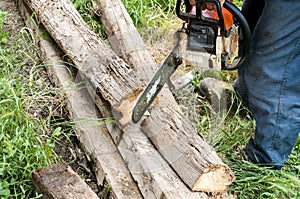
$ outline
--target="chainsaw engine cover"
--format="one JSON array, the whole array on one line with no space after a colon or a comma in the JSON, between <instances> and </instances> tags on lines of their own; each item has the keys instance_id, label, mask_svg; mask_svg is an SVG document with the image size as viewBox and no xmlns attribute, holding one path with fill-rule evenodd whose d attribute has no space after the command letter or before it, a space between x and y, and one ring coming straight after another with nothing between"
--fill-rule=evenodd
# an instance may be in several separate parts
<instances>
[{"instance_id":1,"label":"chainsaw engine cover","mask_svg":"<svg viewBox=\"0 0 300 199\"><path fill-rule=\"evenodd\" d=\"M183 59L183 64L188 66L218 70L222 70L223 68L231 63L238 58L238 26L233 25L227 32L226 36L221 34L220 28L213 26L208 26L200 24L191 24L188 32L184 32L184 31L180 33L179 45L178 50L179 50L179 54Z\"/></svg>"},{"instance_id":2,"label":"chainsaw engine cover","mask_svg":"<svg viewBox=\"0 0 300 199\"><path fill-rule=\"evenodd\" d=\"M205 51L209 53L215 53L216 40L217 34L217 29L216 27L204 25L194 20L193 19L190 23L188 35L187 49L189 50L198 51Z\"/></svg>"}]
</instances>

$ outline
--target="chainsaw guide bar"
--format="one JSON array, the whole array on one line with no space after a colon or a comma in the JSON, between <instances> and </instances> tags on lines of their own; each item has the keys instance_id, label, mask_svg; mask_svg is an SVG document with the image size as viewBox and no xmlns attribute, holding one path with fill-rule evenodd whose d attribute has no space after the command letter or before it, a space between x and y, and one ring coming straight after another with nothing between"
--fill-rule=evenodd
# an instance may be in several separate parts
<instances>
[{"instance_id":1,"label":"chainsaw guide bar","mask_svg":"<svg viewBox=\"0 0 300 199\"><path fill-rule=\"evenodd\" d=\"M185 66L190 65L194 67L199 67L207 69L220 70L233 70L237 69L243 65L248 57L250 50L251 33L247 22L240 10L233 4L230 1L226 0L221 7L219 0L196 0L196 6L191 6L188 0L185 0L186 12L181 11L182 5L181 0L177 0L176 9L176 13L179 18L185 21L181 29L175 32L175 36L176 42L172 50L166 57L135 103L132 113L132 122L137 123L143 116L166 82L172 91L171 76L182 63ZM202 10L202 3L206 2L215 3L217 11Z\"/></svg>"},{"instance_id":2,"label":"chainsaw guide bar","mask_svg":"<svg viewBox=\"0 0 300 199\"><path fill-rule=\"evenodd\" d=\"M175 72L178 66L182 63L182 59L178 55L177 51L178 49L178 45L176 45L164 60L142 93L139 97L134 107L132 117L132 122L137 123L141 118L152 103L157 95L163 87L165 83L169 80L171 75Z\"/></svg>"}]
</instances>

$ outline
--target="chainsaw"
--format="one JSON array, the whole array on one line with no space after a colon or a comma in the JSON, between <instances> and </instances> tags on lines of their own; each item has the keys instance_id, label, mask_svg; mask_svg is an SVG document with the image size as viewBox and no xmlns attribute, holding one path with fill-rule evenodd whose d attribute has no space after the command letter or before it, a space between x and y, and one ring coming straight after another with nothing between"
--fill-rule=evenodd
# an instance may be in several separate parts
<instances>
[{"instance_id":1,"label":"chainsaw","mask_svg":"<svg viewBox=\"0 0 300 199\"><path fill-rule=\"evenodd\" d=\"M229 1L225 0L223 7L218 0L196 0L196 4L193 6L186 0L184 2L177 0L176 7L176 13L178 17L184 21L182 27L174 34L175 44L173 48L165 58L156 72L138 98L133 108L132 115L132 120L135 124L140 120L146 111L152 103L166 82L171 82L170 78L180 64L195 66L199 66L202 68L218 70L234 70L239 68L246 60L250 51L250 30L247 22L239 8ZM203 3L214 3L216 9L212 10L203 10Z\"/></svg>"}]
</instances>

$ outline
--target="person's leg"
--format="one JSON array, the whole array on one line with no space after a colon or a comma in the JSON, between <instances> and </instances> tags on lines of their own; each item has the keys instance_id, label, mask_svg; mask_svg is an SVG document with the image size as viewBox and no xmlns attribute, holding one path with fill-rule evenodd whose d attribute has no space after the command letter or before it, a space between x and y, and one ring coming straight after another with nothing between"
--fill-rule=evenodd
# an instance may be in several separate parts
<instances>
[{"instance_id":1,"label":"person's leg","mask_svg":"<svg viewBox=\"0 0 300 199\"><path fill-rule=\"evenodd\" d=\"M247 21L251 31L252 33L254 29L255 28L258 21L262 13L264 6L264 0L245 0L243 1L242 12L244 16Z\"/></svg>"},{"instance_id":2,"label":"person's leg","mask_svg":"<svg viewBox=\"0 0 300 199\"><path fill-rule=\"evenodd\" d=\"M275 169L280 169L286 161L296 141L300 127L300 11L300 1L296 0L265 0L265 7L254 31L252 37L252 47L249 59L243 67L243 73L242 74L246 84L249 106L256 121L256 125L255 138L250 140L249 144L246 147L246 153L251 160L257 163L263 163L273 165Z\"/></svg>"},{"instance_id":3,"label":"person's leg","mask_svg":"<svg viewBox=\"0 0 300 199\"><path fill-rule=\"evenodd\" d=\"M242 10L241 10L246 20L247 21L251 31L251 33L253 32L258 22L263 10L265 4L264 0L244 0L242 8ZM243 75L244 71L241 67L238 71L239 77L235 82L234 84L234 88L246 105L248 105L247 89L246 85L244 81Z\"/></svg>"}]
</instances>

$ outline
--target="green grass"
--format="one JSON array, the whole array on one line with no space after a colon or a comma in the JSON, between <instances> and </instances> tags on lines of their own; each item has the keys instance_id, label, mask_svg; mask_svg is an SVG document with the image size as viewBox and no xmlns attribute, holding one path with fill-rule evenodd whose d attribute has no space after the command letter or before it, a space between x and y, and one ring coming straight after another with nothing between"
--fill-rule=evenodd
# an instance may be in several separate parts
<instances>
[{"instance_id":1,"label":"green grass","mask_svg":"<svg viewBox=\"0 0 300 199\"><path fill-rule=\"evenodd\" d=\"M185 105L180 105L184 111L196 110L197 115L191 116L191 120L194 121L200 132L209 140L213 141L212 144L223 159L226 164L228 164L235 174L236 178L232 185L228 191L240 198L250 199L255 198L277 199L280 198L300 198L300 168L299 164L300 150L300 138L298 141L287 163L281 171L276 171L253 164L249 162L241 150L247 143L255 128L255 121L252 119L250 111L244 106L230 87L229 88L231 91L228 99L229 107L226 118L219 126L212 126L212 122L214 118L208 101L200 97L195 99L185 98L186 103L191 103L192 109L186 109ZM123 0L124 4L132 19L135 25L139 30L141 35L149 33L146 28L161 29L172 25L175 16L174 12L175 0L163 1L154 0L142 1L132 0L134 1ZM216 76L231 84L236 77L235 72L222 72ZM84 17L92 11L85 5L91 5L89 1L85 0L86 4L78 5L84 0L74 0L78 3L77 8L85 7ZM235 0L234 3L241 8L242 1ZM193 83L196 85L202 77ZM93 22L96 23L97 19Z\"/></svg>"},{"instance_id":2,"label":"green grass","mask_svg":"<svg viewBox=\"0 0 300 199\"><path fill-rule=\"evenodd\" d=\"M233 2L236 6L241 7L242 7L243 1L244 0L233 0Z\"/></svg>"},{"instance_id":3,"label":"green grass","mask_svg":"<svg viewBox=\"0 0 300 199\"><path fill-rule=\"evenodd\" d=\"M31 180L32 172L55 161L56 156L54 152L55 142L56 137L60 131L58 127L55 134L50 136L51 130L50 125L50 115L51 109L47 104L47 96L49 96L49 92L53 92L43 84L43 89L34 80L39 78L38 69L43 66L34 54L32 36L25 28L18 33L17 38L13 37L7 32L3 31L3 22L5 17L7 17L7 13L0 11L0 107L0 194L0 198L37 198L41 196L33 194L33 188ZM44 114L38 111L43 107L47 107Z\"/></svg>"},{"instance_id":4,"label":"green grass","mask_svg":"<svg viewBox=\"0 0 300 199\"><path fill-rule=\"evenodd\" d=\"M233 86L228 86L229 97L227 98L228 108L227 114L223 121L216 126L212 127L211 125L213 118L215 118L213 111L209 108L211 106L206 99L201 97L197 98L198 106L202 108L205 111L201 111L202 115L198 115L197 127L210 142L211 143L227 165L232 169L236 177L232 185L229 189L230 193L235 194L239 198L247 199L258 198L272 199L285 198L300 198L300 168L299 164L300 150L300 136L298 139L293 151L286 164L281 171L274 170L251 163L242 151L242 150L254 132L255 128L255 122L252 118L251 112L245 107L237 96L232 87ZM223 78L223 80L232 84L232 78L236 76L229 72L229 73L222 71L218 76ZM199 75L198 79L194 83L196 86L201 78L206 75ZM212 76L209 72L207 76Z\"/></svg>"},{"instance_id":5,"label":"green grass","mask_svg":"<svg viewBox=\"0 0 300 199\"><path fill-rule=\"evenodd\" d=\"M177 18L174 13L175 5L176 0L166 0L168 1L160 0L131 0L133 1L125 0L120 0L122 1L130 16L133 21L134 25L139 29L144 29L156 27L160 27L165 25L167 20L170 23ZM88 23L92 30L98 34L102 39L106 39L105 33L101 23L99 20L99 14L96 7L98 7L94 3L94 1L88 0L71 0L71 1L75 7L79 12L84 20Z\"/></svg>"},{"instance_id":6,"label":"green grass","mask_svg":"<svg viewBox=\"0 0 300 199\"><path fill-rule=\"evenodd\" d=\"M127 0L122 0L122 1L131 17L135 26L138 28L159 27L160 27L165 24L167 20L173 19L175 6L176 5L175 0L146 0L148 1L134 0L131 1Z\"/></svg>"},{"instance_id":7,"label":"green grass","mask_svg":"<svg viewBox=\"0 0 300 199\"><path fill-rule=\"evenodd\" d=\"M99 35L102 39L106 39L106 36L103 27L99 21L99 15L96 9L96 4L95 6L94 1L88 0L71 0L71 1L82 17L89 25L93 31Z\"/></svg>"}]
</instances>

